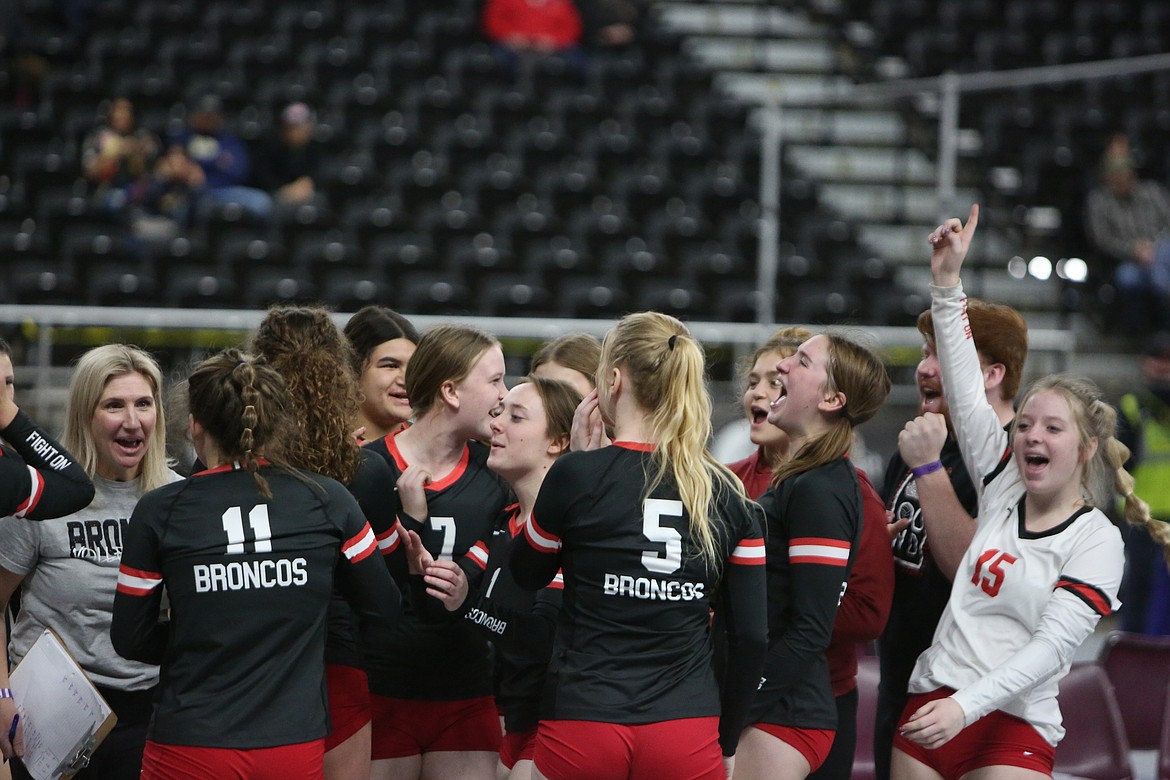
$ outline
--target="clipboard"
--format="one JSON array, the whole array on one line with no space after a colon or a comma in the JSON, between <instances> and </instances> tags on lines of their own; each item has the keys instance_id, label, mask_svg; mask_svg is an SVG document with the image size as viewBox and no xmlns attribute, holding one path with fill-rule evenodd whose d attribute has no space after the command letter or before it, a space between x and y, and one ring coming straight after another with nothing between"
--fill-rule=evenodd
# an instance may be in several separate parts
<instances>
[{"instance_id":1,"label":"clipboard","mask_svg":"<svg viewBox=\"0 0 1170 780\"><path fill-rule=\"evenodd\" d=\"M87 766L93 753L116 724L116 715L52 629L45 629L10 675L10 683L21 719L24 738L23 764L34 780L57 780L71 776Z\"/></svg>"}]
</instances>

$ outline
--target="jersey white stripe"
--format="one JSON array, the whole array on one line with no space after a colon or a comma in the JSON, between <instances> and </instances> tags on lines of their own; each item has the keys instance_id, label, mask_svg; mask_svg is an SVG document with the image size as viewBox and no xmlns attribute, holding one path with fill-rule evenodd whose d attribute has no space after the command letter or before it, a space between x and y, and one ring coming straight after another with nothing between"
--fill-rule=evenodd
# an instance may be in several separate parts
<instances>
[{"instance_id":1,"label":"jersey white stripe","mask_svg":"<svg viewBox=\"0 0 1170 780\"><path fill-rule=\"evenodd\" d=\"M156 579L136 576L120 570L118 578L118 584L124 587L131 588L136 590L149 591L161 585L162 581L161 576Z\"/></svg>"},{"instance_id":2,"label":"jersey white stripe","mask_svg":"<svg viewBox=\"0 0 1170 780\"><path fill-rule=\"evenodd\" d=\"M475 559L483 565L486 565L488 558L488 553L481 547L477 546L470 547L467 554Z\"/></svg>"},{"instance_id":3,"label":"jersey white stripe","mask_svg":"<svg viewBox=\"0 0 1170 780\"><path fill-rule=\"evenodd\" d=\"M560 549L560 541L543 535L536 528L535 522L530 521L525 524L526 533L531 543L535 546L547 552L554 552Z\"/></svg>"},{"instance_id":4,"label":"jersey white stripe","mask_svg":"<svg viewBox=\"0 0 1170 780\"><path fill-rule=\"evenodd\" d=\"M360 558L369 552L372 548L377 546L377 541L371 528L367 524L364 534L356 538L346 545L344 549L344 553L347 559L352 561L356 558Z\"/></svg>"},{"instance_id":5,"label":"jersey white stripe","mask_svg":"<svg viewBox=\"0 0 1170 780\"><path fill-rule=\"evenodd\" d=\"M825 545L807 544L789 546L789 559L815 557L844 563L848 562L849 552L848 547L840 547Z\"/></svg>"},{"instance_id":6,"label":"jersey white stripe","mask_svg":"<svg viewBox=\"0 0 1170 780\"><path fill-rule=\"evenodd\" d=\"M378 546L380 550L385 550L392 549L399 543L399 536L396 528L391 530L389 534L383 537L378 540Z\"/></svg>"},{"instance_id":7,"label":"jersey white stripe","mask_svg":"<svg viewBox=\"0 0 1170 780\"><path fill-rule=\"evenodd\" d=\"M756 540L754 544L739 544L732 552L731 557L737 557L747 559L753 559L757 560L764 559L766 555L766 550L761 540Z\"/></svg>"},{"instance_id":8,"label":"jersey white stripe","mask_svg":"<svg viewBox=\"0 0 1170 780\"><path fill-rule=\"evenodd\" d=\"M30 476L30 493L28 497L20 506L13 516L24 518L28 512L36 508L43 493L44 487L44 481L42 476L36 469L31 466L27 466Z\"/></svg>"}]
</instances>

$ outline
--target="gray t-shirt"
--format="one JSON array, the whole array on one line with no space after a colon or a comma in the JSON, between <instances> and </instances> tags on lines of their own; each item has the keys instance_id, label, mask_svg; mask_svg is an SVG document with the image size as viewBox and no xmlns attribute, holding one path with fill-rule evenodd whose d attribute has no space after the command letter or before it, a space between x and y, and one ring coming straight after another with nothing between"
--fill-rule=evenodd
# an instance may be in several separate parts
<instances>
[{"instance_id":1,"label":"gray t-shirt","mask_svg":"<svg viewBox=\"0 0 1170 780\"><path fill-rule=\"evenodd\" d=\"M123 659L112 647L109 631L121 557L123 532L139 498L138 480L117 482L94 476L95 498L87 508L66 517L36 522L9 517L0 519L0 567L24 576L21 609L12 631L9 650L12 663L18 663L46 627L54 630L95 684L119 690L143 690L157 683L159 667ZM182 478L171 471L172 481Z\"/></svg>"}]
</instances>

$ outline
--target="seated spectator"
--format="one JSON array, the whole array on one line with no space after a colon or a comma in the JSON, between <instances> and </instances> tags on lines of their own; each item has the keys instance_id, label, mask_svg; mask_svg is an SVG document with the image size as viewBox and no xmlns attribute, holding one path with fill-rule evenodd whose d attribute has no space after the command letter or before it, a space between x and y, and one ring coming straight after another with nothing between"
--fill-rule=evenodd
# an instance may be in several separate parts
<instances>
[{"instance_id":1,"label":"seated spectator","mask_svg":"<svg viewBox=\"0 0 1170 780\"><path fill-rule=\"evenodd\" d=\"M178 235L180 231L191 226L195 201L203 191L206 178L202 168L189 157L183 147L171 146L158 160L148 180L148 184L137 199L131 222L133 233L139 239L145 242L170 240Z\"/></svg>"},{"instance_id":2,"label":"seated spectator","mask_svg":"<svg viewBox=\"0 0 1170 780\"><path fill-rule=\"evenodd\" d=\"M583 42L586 46L605 49L625 46L634 42L642 13L641 7L631 0L577 0L577 6L583 22Z\"/></svg>"},{"instance_id":3,"label":"seated spectator","mask_svg":"<svg viewBox=\"0 0 1170 780\"><path fill-rule=\"evenodd\" d=\"M1127 138L1122 134L1113 137L1101 161L1101 186L1089 193L1086 211L1089 234L1099 250L1117 265L1113 273L1113 280L1118 292L1118 307L1124 332L1139 339L1156 330L1170 328L1170 193L1159 183L1137 178Z\"/></svg>"},{"instance_id":4,"label":"seated spectator","mask_svg":"<svg viewBox=\"0 0 1170 780\"><path fill-rule=\"evenodd\" d=\"M105 121L87 135L82 144L82 164L84 175L93 187L96 197L103 207L119 211L138 199L159 150L159 142L152 133L136 125L134 106L128 98L118 97L110 102Z\"/></svg>"},{"instance_id":5,"label":"seated spectator","mask_svg":"<svg viewBox=\"0 0 1170 780\"><path fill-rule=\"evenodd\" d=\"M246 186L250 173L250 160L244 141L225 127L221 99L212 93L200 98L189 114L187 127L169 139L170 144L182 147L186 153L203 171L205 182L198 199L197 210L204 211L213 206L225 203L236 203L255 219L266 220L271 214L273 203L271 196L262 190Z\"/></svg>"},{"instance_id":6,"label":"seated spectator","mask_svg":"<svg viewBox=\"0 0 1170 780\"><path fill-rule=\"evenodd\" d=\"M318 195L317 182L323 152L320 143L314 140L316 119L311 109L302 102L288 105L281 114L281 124L278 134L262 147L255 168L255 180L258 186L272 194L278 203L294 205L311 201Z\"/></svg>"},{"instance_id":7,"label":"seated spectator","mask_svg":"<svg viewBox=\"0 0 1170 780\"><path fill-rule=\"evenodd\" d=\"M572 0L487 0L483 15L484 32L506 66L515 70L522 60L556 54L562 58L573 68L583 71L585 63L581 48L583 27L580 12Z\"/></svg>"}]
</instances>

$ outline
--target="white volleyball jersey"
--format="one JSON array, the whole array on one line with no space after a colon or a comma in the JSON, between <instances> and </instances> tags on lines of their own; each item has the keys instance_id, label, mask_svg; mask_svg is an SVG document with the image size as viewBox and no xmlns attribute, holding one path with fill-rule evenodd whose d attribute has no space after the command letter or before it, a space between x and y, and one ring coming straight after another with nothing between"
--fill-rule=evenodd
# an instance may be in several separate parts
<instances>
[{"instance_id":1,"label":"white volleyball jersey","mask_svg":"<svg viewBox=\"0 0 1170 780\"><path fill-rule=\"evenodd\" d=\"M996 709L1026 720L1053 746L1064 736L1056 698L1058 681L1067 673L1073 652L1092 631L1099 619L1115 610L1124 561L1121 534L1101 511L1086 506L1055 527L1037 534L1025 530L1024 485L1013 458L998 474L989 474L1002 456L1003 429L985 395L977 356L966 319L966 300L961 287L932 288L934 325L945 390L956 434L970 474L991 476L985 483L975 480L981 491L977 531L956 573L950 599L930 647L920 656L911 678L910 692L923 693L942 687L954 688L967 725Z\"/></svg>"}]
</instances>

